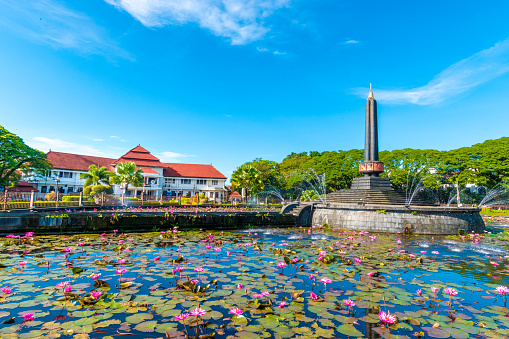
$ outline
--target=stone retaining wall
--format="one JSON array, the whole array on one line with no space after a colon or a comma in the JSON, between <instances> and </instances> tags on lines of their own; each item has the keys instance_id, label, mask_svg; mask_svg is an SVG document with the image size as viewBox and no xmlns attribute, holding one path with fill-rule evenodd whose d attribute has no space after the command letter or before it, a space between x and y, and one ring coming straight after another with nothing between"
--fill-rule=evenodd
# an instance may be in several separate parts
<instances>
[{"instance_id":1,"label":"stone retaining wall","mask_svg":"<svg viewBox=\"0 0 509 339\"><path fill-rule=\"evenodd\" d=\"M0 234L34 232L41 234L97 233L111 231L116 229L120 232L155 231L172 229L175 225L180 229L208 229L212 230L244 228L252 226L265 226L269 227L280 226L295 226L295 215L283 215L276 212L264 213L187 213L183 212L176 214L152 213L141 213L105 214L93 213L68 213L57 216L53 214L13 213L9 215L0 215Z\"/></svg>"},{"instance_id":2,"label":"stone retaining wall","mask_svg":"<svg viewBox=\"0 0 509 339\"><path fill-rule=\"evenodd\" d=\"M404 232L406 227L414 234L458 234L458 230L462 229L465 233L482 233L485 229L485 224L479 213L481 209L473 208L424 207L414 206L369 206L347 205L317 205L313 213L313 224L320 224L326 222L335 228L370 231L371 232Z\"/></svg>"}]
</instances>

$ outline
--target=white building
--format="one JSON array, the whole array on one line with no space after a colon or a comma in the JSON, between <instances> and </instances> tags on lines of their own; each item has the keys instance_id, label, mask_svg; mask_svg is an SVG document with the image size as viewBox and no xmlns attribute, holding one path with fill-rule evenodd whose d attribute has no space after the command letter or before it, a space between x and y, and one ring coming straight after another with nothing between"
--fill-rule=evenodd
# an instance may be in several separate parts
<instances>
[{"instance_id":1,"label":"white building","mask_svg":"<svg viewBox=\"0 0 509 339\"><path fill-rule=\"evenodd\" d=\"M138 145L118 159L105 158L75 154L56 152L50 150L47 154L47 158L53 165L52 174L45 177L25 176L21 179L27 181L42 193L46 193L55 190L57 186L60 193L74 193L83 191L84 180L79 180L79 175L88 171L90 165L95 165L99 168L103 166L114 173L117 165L123 162L133 162L143 171L144 179L144 185L139 187L128 186L128 196L140 196L142 192L146 196L159 196L163 195L163 199L169 200L178 196L191 196L197 193L204 193L209 200L218 202L227 198L225 186L226 177L211 165L171 163L163 163L144 148ZM121 194L123 188L113 184L114 194Z\"/></svg>"}]
</instances>

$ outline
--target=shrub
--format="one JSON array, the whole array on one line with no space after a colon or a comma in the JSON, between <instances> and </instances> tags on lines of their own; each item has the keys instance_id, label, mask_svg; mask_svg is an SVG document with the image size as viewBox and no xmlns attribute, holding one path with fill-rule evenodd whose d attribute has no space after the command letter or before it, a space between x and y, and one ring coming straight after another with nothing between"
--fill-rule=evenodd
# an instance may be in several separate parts
<instances>
[{"instance_id":1,"label":"shrub","mask_svg":"<svg viewBox=\"0 0 509 339\"><path fill-rule=\"evenodd\" d=\"M184 197L182 198L181 199L181 204L186 205L190 204L190 198L186 198Z\"/></svg>"},{"instance_id":2,"label":"shrub","mask_svg":"<svg viewBox=\"0 0 509 339\"><path fill-rule=\"evenodd\" d=\"M113 188L109 185L97 185L93 186L88 186L84 188L83 192L84 194L93 196L104 193L105 194L112 194L113 192Z\"/></svg>"},{"instance_id":3,"label":"shrub","mask_svg":"<svg viewBox=\"0 0 509 339\"><path fill-rule=\"evenodd\" d=\"M62 198L62 202L79 202L79 198L81 197L77 196L65 196L63 197Z\"/></svg>"},{"instance_id":4,"label":"shrub","mask_svg":"<svg viewBox=\"0 0 509 339\"><path fill-rule=\"evenodd\" d=\"M57 200L56 199L56 195L55 191L52 191L48 193L47 192L45 196L46 200L51 201Z\"/></svg>"}]
</instances>

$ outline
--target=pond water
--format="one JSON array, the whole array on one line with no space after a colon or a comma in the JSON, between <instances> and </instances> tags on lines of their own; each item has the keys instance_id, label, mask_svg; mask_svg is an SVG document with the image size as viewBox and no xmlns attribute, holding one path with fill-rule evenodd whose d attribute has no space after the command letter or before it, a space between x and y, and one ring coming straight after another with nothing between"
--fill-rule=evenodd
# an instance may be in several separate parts
<instances>
[{"instance_id":1,"label":"pond water","mask_svg":"<svg viewBox=\"0 0 509 339\"><path fill-rule=\"evenodd\" d=\"M172 230L157 233L49 236L10 237L0 240L0 337L5 338L111 338L127 336L131 338L183 338L187 337L216 338L337 338L363 337L404 338L509 338L509 309L505 307L506 290L497 287L509 285L508 255L509 233L440 237L427 237L398 234L383 235L316 228L294 229L255 229L233 232L179 232ZM378 312L391 313L384 317Z\"/></svg>"}]
</instances>

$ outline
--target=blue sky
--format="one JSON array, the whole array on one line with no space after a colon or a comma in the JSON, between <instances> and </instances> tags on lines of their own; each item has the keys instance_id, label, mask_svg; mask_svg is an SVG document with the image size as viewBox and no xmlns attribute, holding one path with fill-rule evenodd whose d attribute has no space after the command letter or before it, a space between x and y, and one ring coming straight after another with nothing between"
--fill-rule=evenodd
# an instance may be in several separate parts
<instances>
[{"instance_id":1,"label":"blue sky","mask_svg":"<svg viewBox=\"0 0 509 339\"><path fill-rule=\"evenodd\" d=\"M115 157L140 144L165 161L212 164L228 176L240 164L258 157L279 161L292 152L363 148L364 107L369 83L373 83L374 93L379 105L380 149L419 148L452 149L508 135L509 49L508 1L445 1L237 0L0 0L0 111L4 127L20 135L29 144L38 149Z\"/></svg>"}]
</instances>

